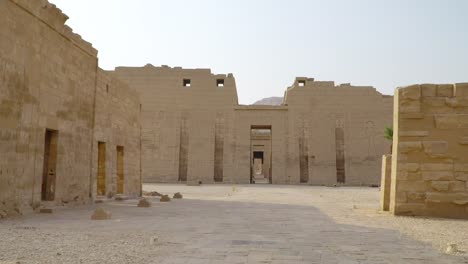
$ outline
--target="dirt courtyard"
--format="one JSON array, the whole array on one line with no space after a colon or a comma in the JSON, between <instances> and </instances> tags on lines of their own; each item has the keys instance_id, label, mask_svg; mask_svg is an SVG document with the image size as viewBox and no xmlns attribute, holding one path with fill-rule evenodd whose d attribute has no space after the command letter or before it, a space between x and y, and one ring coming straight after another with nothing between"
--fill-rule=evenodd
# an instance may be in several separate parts
<instances>
[{"instance_id":1,"label":"dirt courtyard","mask_svg":"<svg viewBox=\"0 0 468 264\"><path fill-rule=\"evenodd\" d=\"M114 201L110 200L103 203L72 208L56 208L53 214L37 214L0 221L0 264L11 263L171 263L283 263L287 264L308 263L468 263L468 221L406 217L396 217L378 211L379 188L327 187L259 185L204 185L200 186L145 184L144 191L157 191L164 194L183 193L184 199L161 204L157 196L149 198L153 203L152 208L137 208L137 200ZM90 216L96 207L102 207L112 213L112 220L92 221ZM448 244L456 244L459 252L452 254L443 254Z\"/></svg>"}]
</instances>

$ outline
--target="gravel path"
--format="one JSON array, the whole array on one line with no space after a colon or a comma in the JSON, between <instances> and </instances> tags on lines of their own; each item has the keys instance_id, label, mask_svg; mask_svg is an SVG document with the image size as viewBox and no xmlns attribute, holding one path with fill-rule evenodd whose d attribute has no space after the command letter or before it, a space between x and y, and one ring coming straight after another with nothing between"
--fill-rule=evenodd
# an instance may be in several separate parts
<instances>
[{"instance_id":1,"label":"gravel path","mask_svg":"<svg viewBox=\"0 0 468 264\"><path fill-rule=\"evenodd\" d=\"M461 251L468 251L468 221L403 217L395 217L378 211L378 188L336 188L296 186L247 185L243 186L211 185L195 186L146 184L144 190L171 194L180 191L185 199L162 203L151 197L153 208L137 208L137 200L109 201L103 204L67 209L56 209L52 215L36 214L14 219L0 221L0 264L11 263L235 263L435 263L468 263L468 254L460 252L456 255L445 255L436 249L444 250L448 243L456 243ZM98 205L113 213L111 220L91 221L89 216Z\"/></svg>"}]
</instances>

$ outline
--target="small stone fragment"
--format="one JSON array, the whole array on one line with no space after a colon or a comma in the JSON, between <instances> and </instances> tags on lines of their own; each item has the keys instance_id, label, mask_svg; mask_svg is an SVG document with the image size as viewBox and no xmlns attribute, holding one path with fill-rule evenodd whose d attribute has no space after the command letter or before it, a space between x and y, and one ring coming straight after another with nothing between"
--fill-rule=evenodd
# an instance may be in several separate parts
<instances>
[{"instance_id":1,"label":"small stone fragment","mask_svg":"<svg viewBox=\"0 0 468 264\"><path fill-rule=\"evenodd\" d=\"M116 201L124 201L129 199L129 197L122 195L116 195L115 198Z\"/></svg>"},{"instance_id":2,"label":"small stone fragment","mask_svg":"<svg viewBox=\"0 0 468 264\"><path fill-rule=\"evenodd\" d=\"M174 194L173 197L175 199L182 199L183 197L181 193L179 192L178 192Z\"/></svg>"},{"instance_id":3,"label":"small stone fragment","mask_svg":"<svg viewBox=\"0 0 468 264\"><path fill-rule=\"evenodd\" d=\"M111 213L106 211L102 208L97 208L94 212L92 216L91 217L92 220L106 220L111 219Z\"/></svg>"},{"instance_id":4,"label":"small stone fragment","mask_svg":"<svg viewBox=\"0 0 468 264\"><path fill-rule=\"evenodd\" d=\"M146 199L147 198L143 198L139 200L138 207L146 208L151 207L151 202Z\"/></svg>"},{"instance_id":5,"label":"small stone fragment","mask_svg":"<svg viewBox=\"0 0 468 264\"><path fill-rule=\"evenodd\" d=\"M162 197L161 195L160 202L167 202L171 201L171 198L167 195L163 195Z\"/></svg>"},{"instance_id":6,"label":"small stone fragment","mask_svg":"<svg viewBox=\"0 0 468 264\"><path fill-rule=\"evenodd\" d=\"M95 200L95 204L99 204L105 202L102 200Z\"/></svg>"},{"instance_id":7,"label":"small stone fragment","mask_svg":"<svg viewBox=\"0 0 468 264\"><path fill-rule=\"evenodd\" d=\"M448 244L445 252L447 254L454 254L458 252L458 249L457 244Z\"/></svg>"},{"instance_id":8,"label":"small stone fragment","mask_svg":"<svg viewBox=\"0 0 468 264\"><path fill-rule=\"evenodd\" d=\"M48 214L52 214L53 213L53 209L49 208L41 208L40 211L40 213Z\"/></svg>"}]
</instances>

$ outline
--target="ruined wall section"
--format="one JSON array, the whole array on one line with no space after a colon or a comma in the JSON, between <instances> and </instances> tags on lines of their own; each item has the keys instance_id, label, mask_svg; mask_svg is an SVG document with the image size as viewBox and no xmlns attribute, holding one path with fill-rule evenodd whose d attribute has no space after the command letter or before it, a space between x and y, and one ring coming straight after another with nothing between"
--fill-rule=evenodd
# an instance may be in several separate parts
<instances>
[{"instance_id":1,"label":"ruined wall section","mask_svg":"<svg viewBox=\"0 0 468 264\"><path fill-rule=\"evenodd\" d=\"M454 85L444 84L439 85L429 84L415 85L396 89L395 93L394 114L394 134L392 164L390 211L398 215L413 215L458 218L468 218L468 83L462 83Z\"/></svg>"},{"instance_id":2,"label":"ruined wall section","mask_svg":"<svg viewBox=\"0 0 468 264\"><path fill-rule=\"evenodd\" d=\"M95 197L97 193L98 157L98 142L104 143L105 149L105 195L110 196L117 193L117 146L122 146L124 150L124 162L123 166L124 170L124 195L139 196L141 184L140 181L140 104L139 95L128 87L128 85L117 79L111 74L100 69L98 72L98 78L96 94L96 111L94 137L93 152L93 193Z\"/></svg>"},{"instance_id":3,"label":"ruined wall section","mask_svg":"<svg viewBox=\"0 0 468 264\"><path fill-rule=\"evenodd\" d=\"M72 32L70 28L63 24L68 19L61 11L46 1L2 0L0 4L0 154L0 215L11 215L26 212L38 206L41 201L41 190L45 135L46 129L58 131L56 182L52 187L55 193L55 203L84 202L89 200L92 132L94 109L94 96L97 64L96 51L91 45Z\"/></svg>"},{"instance_id":4,"label":"ruined wall section","mask_svg":"<svg viewBox=\"0 0 468 264\"><path fill-rule=\"evenodd\" d=\"M389 151L389 144L383 137L384 127L392 125L392 97L383 95L376 91L374 87L343 85L335 86L334 82L322 81L301 77L296 79L294 84L285 91L284 103L289 109L288 165L287 169L288 177L295 183L300 181L301 167L301 149L300 142L307 145L308 157L302 157L302 161L308 160L309 184L337 185L337 166L343 166L340 170L344 175L344 185L368 185L380 183L381 156Z\"/></svg>"},{"instance_id":5,"label":"ruined wall section","mask_svg":"<svg viewBox=\"0 0 468 264\"><path fill-rule=\"evenodd\" d=\"M223 160L224 168L232 167L229 156L233 148L231 144L234 136L231 132L233 125L233 108L237 103L237 92L233 75L215 75L208 69L183 69L179 67L171 68L166 66L158 67L148 65L144 67L119 67L115 69L114 74L139 93L142 106L142 159L143 177L145 182L167 182L210 183L214 182L216 133L224 133L218 136L218 144L223 144Z\"/></svg>"}]
</instances>

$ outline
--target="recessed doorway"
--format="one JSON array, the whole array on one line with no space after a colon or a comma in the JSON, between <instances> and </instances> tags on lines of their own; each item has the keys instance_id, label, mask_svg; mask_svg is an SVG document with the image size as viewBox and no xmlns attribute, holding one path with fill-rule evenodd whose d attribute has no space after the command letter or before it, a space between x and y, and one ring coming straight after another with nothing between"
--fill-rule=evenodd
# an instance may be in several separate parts
<instances>
[{"instance_id":1,"label":"recessed doorway","mask_svg":"<svg viewBox=\"0 0 468 264\"><path fill-rule=\"evenodd\" d=\"M253 184L258 184L262 183L267 184L272 184L272 130L271 126L267 125L256 126L251 126L251 159L250 182Z\"/></svg>"},{"instance_id":2,"label":"recessed doorway","mask_svg":"<svg viewBox=\"0 0 468 264\"><path fill-rule=\"evenodd\" d=\"M58 136L58 130L51 130L47 129L45 135L44 155L43 168L42 186L41 197L43 201L54 201L55 197L56 177L57 154Z\"/></svg>"}]
</instances>

